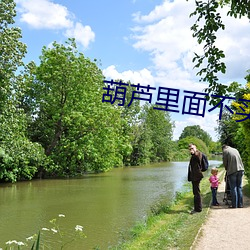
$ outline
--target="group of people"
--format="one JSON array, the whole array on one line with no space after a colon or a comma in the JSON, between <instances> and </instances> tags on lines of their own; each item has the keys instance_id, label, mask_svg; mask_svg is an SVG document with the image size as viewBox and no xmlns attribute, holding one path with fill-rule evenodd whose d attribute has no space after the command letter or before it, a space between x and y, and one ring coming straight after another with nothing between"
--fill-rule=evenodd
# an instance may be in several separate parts
<instances>
[{"instance_id":1,"label":"group of people","mask_svg":"<svg viewBox=\"0 0 250 250\"><path fill-rule=\"evenodd\" d=\"M242 178L244 173L244 166L240 155L237 149L234 148L227 145L222 145L223 157L223 165L225 168L230 187L231 199L231 203L230 208L243 208L242 182ZM194 197L194 208L191 212L191 214L198 213L202 211L202 205L200 187L200 180L204 177L201 168L202 156L202 152L197 149L196 145L192 144L189 144L189 150L191 154L190 162L188 169L188 179L192 184L193 193ZM218 168L211 168L211 175L209 179L211 184L212 198L212 206L219 206L219 202L217 200L217 190L220 183L217 176L218 172Z\"/></svg>"}]
</instances>

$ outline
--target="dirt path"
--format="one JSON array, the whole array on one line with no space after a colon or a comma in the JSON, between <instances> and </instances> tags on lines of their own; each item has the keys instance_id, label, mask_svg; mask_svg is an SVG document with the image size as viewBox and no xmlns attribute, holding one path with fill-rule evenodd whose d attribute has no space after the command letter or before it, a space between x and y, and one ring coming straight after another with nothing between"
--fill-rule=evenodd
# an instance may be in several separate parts
<instances>
[{"instance_id":1,"label":"dirt path","mask_svg":"<svg viewBox=\"0 0 250 250\"><path fill-rule=\"evenodd\" d=\"M250 250L250 199L244 196L244 201L243 199L244 206L243 208L231 209L223 202L225 187L225 182L223 181L218 189L218 194L217 198L220 205L219 207L212 207L209 209L208 216L207 220L202 227L191 249L196 250L209 250L213 249L220 250L218 249L243 250Z\"/></svg>"}]
</instances>

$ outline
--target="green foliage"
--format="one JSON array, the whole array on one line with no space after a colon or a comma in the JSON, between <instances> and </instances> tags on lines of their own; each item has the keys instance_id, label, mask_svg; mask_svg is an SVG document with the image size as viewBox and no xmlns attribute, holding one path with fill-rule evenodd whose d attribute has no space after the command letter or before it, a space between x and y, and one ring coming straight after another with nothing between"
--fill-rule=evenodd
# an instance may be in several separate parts
<instances>
[{"instance_id":1,"label":"green foliage","mask_svg":"<svg viewBox=\"0 0 250 250\"><path fill-rule=\"evenodd\" d=\"M208 148L204 142L198 138L196 137L189 136L187 137L186 137L178 141L178 145L179 149L184 149L182 150L186 149L188 152L188 145L191 143L195 144L198 150L206 154L207 156L209 153L209 152Z\"/></svg>"},{"instance_id":2,"label":"green foliage","mask_svg":"<svg viewBox=\"0 0 250 250\"><path fill-rule=\"evenodd\" d=\"M235 114L231 116L232 121L231 122L227 122L228 125L233 124L234 121L237 125L237 129L234 130L236 130L233 134L232 138L232 142L239 151L241 154L245 168L245 172L249 179L250 175L250 147L248 141L250 137L250 124L249 119L247 119L241 122L236 122L236 120L241 119L243 118L237 116L239 115ZM250 99L250 72L248 69L248 74L245 78L247 82L246 86L242 88L239 89L236 94L237 98L241 99L240 98L248 100ZM236 102L234 102L231 107L236 113L240 111L241 113L242 111L243 110L239 108L240 104ZM248 107L246 107L244 113L249 114L250 110ZM232 127L228 126L226 127L228 130Z\"/></svg>"},{"instance_id":3,"label":"green foliage","mask_svg":"<svg viewBox=\"0 0 250 250\"><path fill-rule=\"evenodd\" d=\"M139 123L133 127L134 131L133 151L131 155L131 161L132 165L136 165L145 164L151 162L167 161L170 160L172 151L172 135L173 125L167 112L163 112L153 108L155 107L152 105L145 104L142 108L139 118Z\"/></svg>"},{"instance_id":4,"label":"green foliage","mask_svg":"<svg viewBox=\"0 0 250 250\"><path fill-rule=\"evenodd\" d=\"M228 15L233 16L236 18L241 18L243 16L248 16L249 20L250 18L250 11L249 1L247 0L240 0L242 1L234 0L221 0L220 2L223 7L224 4L229 5L230 5L230 9L228 13Z\"/></svg>"},{"instance_id":5,"label":"green foliage","mask_svg":"<svg viewBox=\"0 0 250 250\"><path fill-rule=\"evenodd\" d=\"M74 175L83 173L87 171L106 171L116 166L122 165L122 157L121 150L126 151L129 147L120 132L122 128L121 111L116 107L106 103L102 103L102 89L104 86L102 73L95 63L84 57L84 54L78 52L74 39L69 39L65 45L54 42L52 48L43 48L39 67L32 63L29 64L26 80L29 85L28 97L23 102L23 107L29 107L28 112L30 116L29 123L29 135L32 141L40 143L45 149L46 155L53 160L57 167L53 169L44 170L54 175Z\"/></svg>"},{"instance_id":6,"label":"green foliage","mask_svg":"<svg viewBox=\"0 0 250 250\"><path fill-rule=\"evenodd\" d=\"M140 165L147 164L151 162L151 149L153 148L153 144L151 140L151 136L150 132L145 123L141 123L143 124L134 125L133 128L132 148L132 152L130 156L130 164L135 166L136 165Z\"/></svg>"},{"instance_id":7,"label":"green foliage","mask_svg":"<svg viewBox=\"0 0 250 250\"><path fill-rule=\"evenodd\" d=\"M16 15L15 7L16 5L13 0L4 0L0 2L0 56L0 89L1 87L0 96L0 111L4 110L5 104L13 105L14 98L13 94L19 94L17 93L13 93L13 90L18 87L19 82L16 73L18 67L23 66L22 58L23 58L26 52L26 45L21 42L20 40L22 36L19 28L13 26L14 22L14 18Z\"/></svg>"},{"instance_id":8,"label":"green foliage","mask_svg":"<svg viewBox=\"0 0 250 250\"><path fill-rule=\"evenodd\" d=\"M222 151L221 143L219 141L217 142L211 142L209 149L210 153L215 154L221 153Z\"/></svg>"},{"instance_id":9,"label":"green foliage","mask_svg":"<svg viewBox=\"0 0 250 250\"><path fill-rule=\"evenodd\" d=\"M173 124L172 123L168 112L163 112L154 108L154 106L146 106L145 104L145 111L146 115L145 120L146 126L149 130L152 143L153 146L151 158L151 162L158 161L166 161L170 160L170 155L172 143Z\"/></svg>"},{"instance_id":10,"label":"green foliage","mask_svg":"<svg viewBox=\"0 0 250 250\"><path fill-rule=\"evenodd\" d=\"M189 136L196 137L203 141L208 147L211 144L212 140L211 136L205 131L202 129L201 129L199 125L192 125L194 126L189 126L185 127L181 134L179 138L179 140Z\"/></svg>"},{"instance_id":11,"label":"green foliage","mask_svg":"<svg viewBox=\"0 0 250 250\"><path fill-rule=\"evenodd\" d=\"M216 130L219 136L219 140L221 143L221 145L225 144L229 145L233 147L237 147L238 145L236 144L238 144L235 139L236 134L240 127L240 124L236 122L236 121L232 119L232 114L228 111L223 111L222 113L221 120L218 121L218 127Z\"/></svg>"},{"instance_id":12,"label":"green foliage","mask_svg":"<svg viewBox=\"0 0 250 250\"><path fill-rule=\"evenodd\" d=\"M241 124L240 123L240 127L235 136L235 141L237 145L237 149L238 149L240 153L244 164L245 170L245 172L249 179L250 175L250 147L248 141L250 138L250 123L248 119Z\"/></svg>"},{"instance_id":13,"label":"green foliage","mask_svg":"<svg viewBox=\"0 0 250 250\"><path fill-rule=\"evenodd\" d=\"M250 159L249 157L250 153L250 149L248 141L249 137L250 126L249 119L241 122L236 122L238 116L225 111L222 113L222 119L218 123L218 127L217 131L220 137L220 143L229 145L238 149L242 157L245 168L245 171L249 178L250 175ZM239 88L239 84L235 94L237 99L241 99L240 98L249 100L250 96L249 86L250 78L250 73L245 78L247 81L246 87ZM240 104L236 102L231 105L231 109L238 113L237 109ZM246 114L250 112L248 108L245 112ZM242 117L239 118L242 119Z\"/></svg>"},{"instance_id":14,"label":"green foliage","mask_svg":"<svg viewBox=\"0 0 250 250\"><path fill-rule=\"evenodd\" d=\"M25 115L21 112L17 113L11 112L11 110L6 109L0 116L0 132L1 130L0 139L1 154L0 169L0 179L7 181L16 182L17 180L28 179L32 179L35 175L39 167L47 164L47 160L44 153L44 149L39 144L30 142L25 135L25 130L26 126L25 121Z\"/></svg>"},{"instance_id":15,"label":"green foliage","mask_svg":"<svg viewBox=\"0 0 250 250\"><path fill-rule=\"evenodd\" d=\"M46 161L42 147L40 145L31 143L26 136L27 125L26 121L26 117L19 101L23 97L25 86L23 80L23 76L19 68L24 65L22 59L25 55L27 46L20 41L22 36L19 28L13 26L14 22L14 18L16 14L15 9L15 2L10 0L5 0L0 2L0 85L1 90L0 95L0 146L1 150L0 171L0 179L2 180L14 182L21 179L29 179L33 178L39 166L44 165Z\"/></svg>"},{"instance_id":16,"label":"green foliage","mask_svg":"<svg viewBox=\"0 0 250 250\"><path fill-rule=\"evenodd\" d=\"M121 102L117 99L115 101L113 104L120 116L118 120L122 121L121 122L121 126L119 134L120 134L120 141L119 151L120 155L121 153L123 165L139 165L150 162L145 158L141 158L144 162L138 162L136 157L131 156L132 151L137 149L142 150L138 146L138 137L140 137L141 129L139 118L140 110L141 112L140 105L140 99L133 99L133 103L130 103L132 96L138 97L138 94L134 94L133 91L137 91L135 87L131 87L131 82L129 81L127 82L126 93L125 98L123 94L116 94L116 98L123 98L124 98L124 105L120 107ZM115 80L115 82L122 82L121 78L120 80ZM144 147L144 143L140 146ZM127 105L130 104L130 106Z\"/></svg>"},{"instance_id":17,"label":"green foliage","mask_svg":"<svg viewBox=\"0 0 250 250\"><path fill-rule=\"evenodd\" d=\"M185 160L189 160L190 156L190 152L186 149L179 149L179 148L175 151L174 152L174 153L172 157L172 160L177 161Z\"/></svg>"},{"instance_id":18,"label":"green foliage","mask_svg":"<svg viewBox=\"0 0 250 250\"><path fill-rule=\"evenodd\" d=\"M203 55L198 55L196 52L192 62L196 62L194 67L199 68L205 64L205 66L196 74L201 76L201 81L209 82L209 88L205 91L220 93L220 95L224 95L226 92L226 86L217 83L218 79L217 74L218 72L225 73L226 69L225 63L221 61L225 56L223 51L219 49L215 46L216 36L216 32L221 29L224 31L225 27L221 20L221 16L218 10L219 4L216 0L210 1L196 1L196 9L190 16L198 15L196 22L191 28L193 32L193 37L197 38L198 44L205 43L202 50L204 51Z\"/></svg>"},{"instance_id":19,"label":"green foliage","mask_svg":"<svg viewBox=\"0 0 250 250\"><path fill-rule=\"evenodd\" d=\"M178 161L189 160L190 158L190 153L188 149L187 151L187 148L180 149L178 145L178 141L174 141L173 143L172 141L172 145L171 160L174 161Z\"/></svg>"},{"instance_id":20,"label":"green foliage","mask_svg":"<svg viewBox=\"0 0 250 250\"><path fill-rule=\"evenodd\" d=\"M40 242L40 231L39 231L36 241L34 242L31 248L31 250L35 250L33 249L38 250L39 250Z\"/></svg>"}]
</instances>

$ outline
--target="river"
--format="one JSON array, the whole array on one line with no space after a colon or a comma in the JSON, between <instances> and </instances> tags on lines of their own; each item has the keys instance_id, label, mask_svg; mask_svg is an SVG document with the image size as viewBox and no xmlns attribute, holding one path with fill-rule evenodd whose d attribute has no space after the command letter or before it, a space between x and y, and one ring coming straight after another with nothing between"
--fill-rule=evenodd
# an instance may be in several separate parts
<instances>
[{"instance_id":1,"label":"river","mask_svg":"<svg viewBox=\"0 0 250 250\"><path fill-rule=\"evenodd\" d=\"M129 229L138 221L142 221L146 216L149 211L151 206L162 199L167 198L170 203L176 192L181 190L183 186L187 181L187 166L188 162L169 162L165 163L153 164L147 166L137 167L116 168L106 173L87 175L78 179L67 179L37 180L21 182L14 184L1 184L0 189L0 248L5 249L5 241L14 240L25 242L26 238L36 233L43 228L51 229L53 226L49 221L55 217L60 226L61 232L66 234L64 237L65 241L69 240L68 236L72 237L75 231L75 226L79 225L83 226L83 231L87 237L82 240L76 240L63 249L79 250L92 249L97 246L101 249L106 249L112 245L116 245L121 237L121 233ZM42 230L42 240L46 240L47 245L54 243L60 239L60 234ZM212 160L209 164L217 166L222 162L219 160ZM51 249L58 249L54 247Z\"/></svg>"}]
</instances>

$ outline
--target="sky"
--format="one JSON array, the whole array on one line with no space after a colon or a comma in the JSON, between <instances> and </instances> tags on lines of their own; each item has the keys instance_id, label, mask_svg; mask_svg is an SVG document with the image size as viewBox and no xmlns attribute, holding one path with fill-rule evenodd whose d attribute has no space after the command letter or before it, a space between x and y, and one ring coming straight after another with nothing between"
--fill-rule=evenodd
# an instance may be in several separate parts
<instances>
[{"instance_id":1,"label":"sky","mask_svg":"<svg viewBox=\"0 0 250 250\"><path fill-rule=\"evenodd\" d=\"M52 42L64 43L69 37L75 37L79 51L92 60L96 59L99 67L107 80L121 79L126 82L130 81L135 84L148 85L157 88L153 93L153 99L152 104L156 102L158 87L179 89L180 93L178 108L179 112L170 112L171 119L175 124L173 139L178 139L182 131L186 126L199 125L204 130L209 133L215 142L218 138L214 129L217 125L219 109L208 112L208 104L204 117L190 114L182 114L183 99L186 91L204 92L208 84L199 82L192 60L194 52L198 53L202 52L202 48L193 37L190 28L196 19L188 17L195 9L194 0L175 0L93 0L89 1L71 0L16 0L17 8L16 25L22 29L22 41L27 44L28 52L24 61L28 63L32 60L39 64L39 58L43 46L51 46ZM216 44L224 51L226 56L225 61L227 68L226 74L219 76L220 82L226 84L236 81L244 86L246 82L245 77L250 66L250 22L247 18L237 19L226 15L228 8L222 8L221 13L226 29L218 33Z\"/></svg>"}]
</instances>

